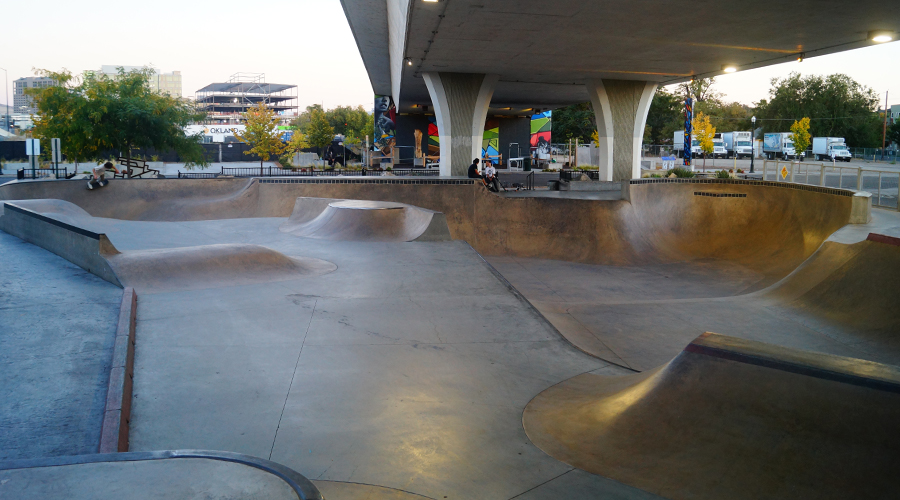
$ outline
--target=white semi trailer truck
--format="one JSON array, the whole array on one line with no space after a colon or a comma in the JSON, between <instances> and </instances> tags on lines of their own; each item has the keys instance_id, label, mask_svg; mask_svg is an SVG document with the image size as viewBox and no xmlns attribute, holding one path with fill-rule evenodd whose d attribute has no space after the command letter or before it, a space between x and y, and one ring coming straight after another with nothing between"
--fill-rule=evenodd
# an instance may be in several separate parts
<instances>
[{"instance_id":1,"label":"white semi trailer truck","mask_svg":"<svg viewBox=\"0 0 900 500\"><path fill-rule=\"evenodd\" d=\"M751 157L753 153L751 132L727 132L722 134L724 145L728 158L737 157L738 159Z\"/></svg>"},{"instance_id":2,"label":"white semi trailer truck","mask_svg":"<svg viewBox=\"0 0 900 500\"><path fill-rule=\"evenodd\" d=\"M797 156L791 136L791 133L765 133L764 138L763 151L768 159L773 160L777 158L784 159L793 159Z\"/></svg>"},{"instance_id":3,"label":"white semi trailer truck","mask_svg":"<svg viewBox=\"0 0 900 500\"><path fill-rule=\"evenodd\" d=\"M714 147L711 156L714 158L722 158L726 157L727 153L725 149L723 140L719 134L715 134L713 141ZM684 157L684 131L682 130L674 133L673 142L674 149L679 157ZM692 157L697 158L702 157L704 153L696 136L692 136Z\"/></svg>"},{"instance_id":4,"label":"white semi trailer truck","mask_svg":"<svg viewBox=\"0 0 900 500\"><path fill-rule=\"evenodd\" d=\"M836 137L815 137L812 142L813 154L816 160L821 161L827 160L838 161L838 160L848 162L851 160L852 156L845 143L844 138Z\"/></svg>"}]
</instances>

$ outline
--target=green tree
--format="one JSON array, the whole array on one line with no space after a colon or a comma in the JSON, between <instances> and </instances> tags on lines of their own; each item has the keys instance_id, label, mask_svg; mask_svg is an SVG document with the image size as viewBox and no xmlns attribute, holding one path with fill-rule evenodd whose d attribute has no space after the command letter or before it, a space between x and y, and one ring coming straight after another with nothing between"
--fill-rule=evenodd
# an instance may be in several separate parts
<instances>
[{"instance_id":1,"label":"green tree","mask_svg":"<svg viewBox=\"0 0 900 500\"><path fill-rule=\"evenodd\" d=\"M567 142L570 140L578 139L583 143L589 143L592 139L592 135L596 128L595 117L591 103L587 102L573 105L553 110L553 137L555 142Z\"/></svg>"},{"instance_id":2,"label":"green tree","mask_svg":"<svg viewBox=\"0 0 900 500\"><path fill-rule=\"evenodd\" d=\"M888 127L886 137L888 144L893 143L900 145L900 120L895 121Z\"/></svg>"},{"instance_id":3,"label":"green tree","mask_svg":"<svg viewBox=\"0 0 900 500\"><path fill-rule=\"evenodd\" d=\"M794 122L790 129L792 133L791 135L791 139L794 144L795 151L799 162L800 156L806 151L810 144L811 140L811 136L809 132L810 126L810 120L807 116L799 120Z\"/></svg>"},{"instance_id":4,"label":"green tree","mask_svg":"<svg viewBox=\"0 0 900 500\"><path fill-rule=\"evenodd\" d=\"M717 129L711 123L709 116L702 112L698 112L694 117L692 124L694 136L698 142L704 154L704 162L703 167L705 172L705 162L707 155L714 151L714 144L713 140Z\"/></svg>"},{"instance_id":5,"label":"green tree","mask_svg":"<svg viewBox=\"0 0 900 500\"><path fill-rule=\"evenodd\" d=\"M374 115L371 116L372 128L367 128L370 121L370 114L361 106L354 107L346 106L338 106L337 108L331 109L326 112L326 118L333 129L335 134L341 134L348 138L355 139L364 138L367 134L372 135L374 128Z\"/></svg>"},{"instance_id":6,"label":"green tree","mask_svg":"<svg viewBox=\"0 0 900 500\"><path fill-rule=\"evenodd\" d=\"M241 142L252 146L245 154L257 154L260 158L260 167L263 168L263 162L268 161L270 157L281 155L287 147L281 139L281 134L277 129L277 118L275 112L267 107L264 102L259 102L256 107L250 108L243 116L246 121L246 131L235 133L235 137Z\"/></svg>"},{"instance_id":7,"label":"green tree","mask_svg":"<svg viewBox=\"0 0 900 500\"><path fill-rule=\"evenodd\" d=\"M684 110L683 98L672 93L661 87L655 94L648 112L647 123L647 129L649 129L649 139L645 130L645 143L652 144L672 144L675 131L682 130L684 120L683 116Z\"/></svg>"},{"instance_id":8,"label":"green tree","mask_svg":"<svg viewBox=\"0 0 900 500\"><path fill-rule=\"evenodd\" d=\"M150 91L148 83L153 70L147 68L128 72L119 67L119 73L114 79L104 75L86 74L78 79L66 70L55 72L41 70L36 73L55 80L57 85L44 88L28 89L37 109L33 133L36 138L60 138L62 153L78 161L101 160L104 152L117 151L130 160L134 149L174 150L185 162L187 167L207 164L199 135L186 136L184 126L204 118L189 102Z\"/></svg>"},{"instance_id":9,"label":"green tree","mask_svg":"<svg viewBox=\"0 0 900 500\"><path fill-rule=\"evenodd\" d=\"M284 153L284 157L287 161L286 163L291 163L294 156L303 149L310 147L310 145L306 135L298 130L295 130L292 135L291 138L286 145Z\"/></svg>"},{"instance_id":10,"label":"green tree","mask_svg":"<svg viewBox=\"0 0 900 500\"><path fill-rule=\"evenodd\" d=\"M311 114L315 111L325 112L321 104L314 104L313 105L307 106L303 112L302 112L291 122L291 126L296 130L306 133L309 124L311 120Z\"/></svg>"},{"instance_id":11,"label":"green tree","mask_svg":"<svg viewBox=\"0 0 900 500\"><path fill-rule=\"evenodd\" d=\"M772 78L769 99L760 101L757 106L757 115L765 132L783 132L795 121L805 117L810 117L810 134L814 137L832 136L845 138L848 145L855 147L878 147L881 143L882 122L877 113L879 98L872 89L858 83L847 75L833 74L826 77L814 75L804 77L797 73L792 73L787 78Z\"/></svg>"},{"instance_id":12,"label":"green tree","mask_svg":"<svg viewBox=\"0 0 900 500\"><path fill-rule=\"evenodd\" d=\"M310 145L317 148L317 152L321 155L321 148L327 147L333 141L335 133L333 127L329 124L325 113L320 109L311 109L309 116L309 123L307 124L305 133Z\"/></svg>"}]
</instances>

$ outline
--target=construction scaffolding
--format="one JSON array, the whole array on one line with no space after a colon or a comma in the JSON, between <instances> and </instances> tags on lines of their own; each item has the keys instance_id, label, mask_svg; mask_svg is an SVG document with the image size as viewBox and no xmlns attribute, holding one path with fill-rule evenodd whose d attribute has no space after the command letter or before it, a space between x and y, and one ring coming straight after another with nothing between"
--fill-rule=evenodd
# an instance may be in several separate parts
<instances>
[{"instance_id":1,"label":"construction scaffolding","mask_svg":"<svg viewBox=\"0 0 900 500\"><path fill-rule=\"evenodd\" d=\"M297 85L266 83L264 73L234 73L226 82L212 83L196 91L195 100L201 110L208 114L204 124L239 124L243 122L242 113L262 102L282 118L285 123L297 116L298 110Z\"/></svg>"}]
</instances>

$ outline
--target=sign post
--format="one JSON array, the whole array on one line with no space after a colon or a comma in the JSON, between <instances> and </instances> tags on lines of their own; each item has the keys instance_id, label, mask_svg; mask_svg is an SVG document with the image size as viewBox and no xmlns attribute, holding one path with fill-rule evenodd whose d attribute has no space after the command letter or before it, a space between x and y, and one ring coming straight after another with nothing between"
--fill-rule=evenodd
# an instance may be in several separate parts
<instances>
[{"instance_id":1,"label":"sign post","mask_svg":"<svg viewBox=\"0 0 900 500\"><path fill-rule=\"evenodd\" d=\"M36 170L39 166L40 144L39 139L26 139L25 142L26 150L26 154L29 158L29 166L32 171L32 179L36 178Z\"/></svg>"},{"instance_id":2,"label":"sign post","mask_svg":"<svg viewBox=\"0 0 900 500\"><path fill-rule=\"evenodd\" d=\"M59 164L61 163L61 159L60 138L51 138L51 150L52 148L51 157L51 161L53 165L56 172L55 173L58 178L58 174Z\"/></svg>"}]
</instances>

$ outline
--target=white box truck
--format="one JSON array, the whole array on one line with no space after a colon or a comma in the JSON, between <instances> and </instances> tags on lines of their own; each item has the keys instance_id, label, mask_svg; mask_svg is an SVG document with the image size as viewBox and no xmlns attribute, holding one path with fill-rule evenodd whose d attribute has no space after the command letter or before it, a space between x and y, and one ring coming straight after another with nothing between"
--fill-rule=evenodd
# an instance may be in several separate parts
<instances>
[{"instance_id":1,"label":"white box truck","mask_svg":"<svg viewBox=\"0 0 900 500\"><path fill-rule=\"evenodd\" d=\"M812 142L813 154L818 162L828 160L837 161L839 160L847 162L851 160L852 156L845 143L844 138L836 137L815 137Z\"/></svg>"},{"instance_id":2,"label":"white box truck","mask_svg":"<svg viewBox=\"0 0 900 500\"><path fill-rule=\"evenodd\" d=\"M677 155L682 158L684 157L684 130L680 131L675 131L673 139L673 146ZM727 154L720 134L716 134L713 140L714 146L713 152L711 155L713 158L726 157ZM703 152L698 139L694 136L692 136L692 158L699 158L703 156Z\"/></svg>"},{"instance_id":3,"label":"white box truck","mask_svg":"<svg viewBox=\"0 0 900 500\"><path fill-rule=\"evenodd\" d=\"M737 157L738 159L751 157L753 153L751 139L751 132L727 132L722 134L725 149L727 154L727 158Z\"/></svg>"},{"instance_id":4,"label":"white box truck","mask_svg":"<svg viewBox=\"0 0 900 500\"><path fill-rule=\"evenodd\" d=\"M784 159L792 159L796 158L796 154L793 142L791 138L792 133L765 133L764 138L763 151L768 159L773 160L777 158Z\"/></svg>"}]
</instances>

